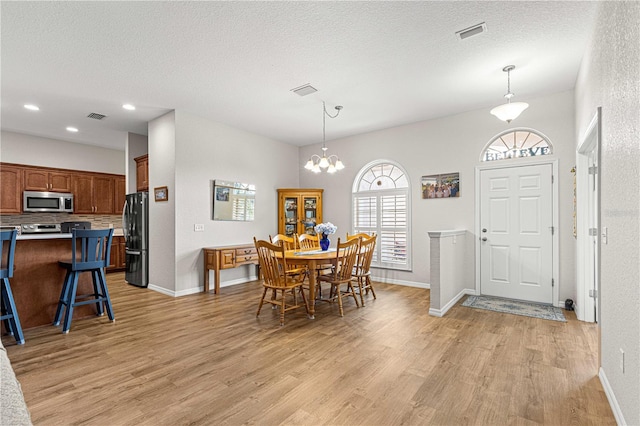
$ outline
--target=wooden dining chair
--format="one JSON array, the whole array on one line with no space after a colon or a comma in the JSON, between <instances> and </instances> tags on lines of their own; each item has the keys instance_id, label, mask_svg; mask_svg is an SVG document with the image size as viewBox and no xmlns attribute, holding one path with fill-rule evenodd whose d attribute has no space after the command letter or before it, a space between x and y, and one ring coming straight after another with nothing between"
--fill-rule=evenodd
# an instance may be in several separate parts
<instances>
[{"instance_id":1,"label":"wooden dining chair","mask_svg":"<svg viewBox=\"0 0 640 426\"><path fill-rule=\"evenodd\" d=\"M284 320L285 312L291 310L304 306L309 315L309 310L303 288L303 284L306 274L298 275L291 275L284 272L287 271L287 263L285 257L285 248L281 245L276 245L264 240L257 240L254 236L254 242L258 255L259 262L263 277L263 285L264 289L262 295L256 315L259 316L262 307L265 301L280 309L280 325L284 326ZM302 300L302 305L298 303L296 289L298 289ZM272 298L265 300L268 290L272 290ZM293 303L287 304L288 296L293 299ZM280 292L280 298L277 297Z\"/></svg>"},{"instance_id":2,"label":"wooden dining chair","mask_svg":"<svg viewBox=\"0 0 640 426\"><path fill-rule=\"evenodd\" d=\"M355 302L357 307L360 307L352 284L352 273L358 253L360 245L360 239L353 239L343 243L338 239L337 245L335 266L331 274L318 276L318 284L327 283L331 285L331 289L328 298L320 298L319 300L330 302L338 301L340 316L344 316L342 296L344 294L352 296ZM342 285L346 285L346 290L342 290Z\"/></svg>"},{"instance_id":3,"label":"wooden dining chair","mask_svg":"<svg viewBox=\"0 0 640 426\"><path fill-rule=\"evenodd\" d=\"M277 234L274 236L269 235L269 238L272 244L279 245L283 246L284 250L297 250L297 235L290 237L283 234ZM295 275L306 274L306 268L301 268L294 265L287 265L287 274L291 275Z\"/></svg>"},{"instance_id":4,"label":"wooden dining chair","mask_svg":"<svg viewBox=\"0 0 640 426\"><path fill-rule=\"evenodd\" d=\"M352 280L357 284L362 306L365 306L364 297L364 293L368 294L370 290L375 300L377 298L370 277L370 267L375 249L377 237L375 235L369 239L360 238L360 247L352 274Z\"/></svg>"},{"instance_id":5,"label":"wooden dining chair","mask_svg":"<svg viewBox=\"0 0 640 426\"><path fill-rule=\"evenodd\" d=\"M298 238L298 247L301 249L320 249L319 239L318 235L313 235L304 233L306 234L301 234L297 236Z\"/></svg>"},{"instance_id":6,"label":"wooden dining chair","mask_svg":"<svg viewBox=\"0 0 640 426\"><path fill-rule=\"evenodd\" d=\"M366 233L360 232L362 233L358 233L350 235L348 232L346 236L347 241L348 241L355 238L369 239L375 236L375 233L371 234L371 235Z\"/></svg>"},{"instance_id":7,"label":"wooden dining chair","mask_svg":"<svg viewBox=\"0 0 640 426\"><path fill-rule=\"evenodd\" d=\"M297 239L294 234L293 238L283 234L277 234L274 236L269 235L269 238L272 244L283 245L286 250L297 250Z\"/></svg>"}]
</instances>

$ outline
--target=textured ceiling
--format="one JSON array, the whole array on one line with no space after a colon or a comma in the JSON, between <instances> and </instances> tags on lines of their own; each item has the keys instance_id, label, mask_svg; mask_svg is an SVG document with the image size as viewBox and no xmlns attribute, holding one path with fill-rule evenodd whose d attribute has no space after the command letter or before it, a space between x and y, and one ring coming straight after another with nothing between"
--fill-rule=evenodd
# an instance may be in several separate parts
<instances>
[{"instance_id":1,"label":"textured ceiling","mask_svg":"<svg viewBox=\"0 0 640 426\"><path fill-rule=\"evenodd\" d=\"M573 88L592 25L596 2L399 2L1 2L1 129L66 140L124 149L125 131L147 134L146 122L174 108L277 140L300 146L322 141L322 103L345 106L338 119L327 121L327 140L502 104L506 86L505 64L517 65L511 76L516 101ZM485 21L488 32L461 42L454 32ZM309 82L319 91L302 98L289 90ZM85 118L91 111L109 116L101 122ZM22 108L25 103L35 103L42 109L35 113ZM123 103L136 104L138 110L131 112L121 109ZM63 130L71 124L81 130L75 135Z\"/></svg>"}]
</instances>

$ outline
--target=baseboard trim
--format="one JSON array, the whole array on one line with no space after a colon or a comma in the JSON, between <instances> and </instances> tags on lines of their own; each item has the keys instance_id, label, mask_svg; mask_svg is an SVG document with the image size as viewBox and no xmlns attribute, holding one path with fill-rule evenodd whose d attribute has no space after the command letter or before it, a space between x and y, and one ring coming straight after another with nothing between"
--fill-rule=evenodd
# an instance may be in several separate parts
<instances>
[{"instance_id":1,"label":"baseboard trim","mask_svg":"<svg viewBox=\"0 0 640 426\"><path fill-rule=\"evenodd\" d=\"M174 291L161 287L152 284L148 284L148 289L155 291L168 296L175 297L176 297L176 295Z\"/></svg>"},{"instance_id":2,"label":"baseboard trim","mask_svg":"<svg viewBox=\"0 0 640 426\"><path fill-rule=\"evenodd\" d=\"M609 383L605 373L601 366L599 370L598 376L603 387L604 391L614 415L615 418L618 425L625 425L627 424L625 420L612 388Z\"/></svg>"},{"instance_id":3,"label":"baseboard trim","mask_svg":"<svg viewBox=\"0 0 640 426\"><path fill-rule=\"evenodd\" d=\"M204 291L204 286L200 286L183 290L178 291L168 290L168 289L151 284L149 284L148 289L173 297L179 297L194 294L200 293ZM233 285L240 284L248 282L257 280L259 278L255 275L247 277L223 282L220 285L221 288Z\"/></svg>"},{"instance_id":4,"label":"baseboard trim","mask_svg":"<svg viewBox=\"0 0 640 426\"><path fill-rule=\"evenodd\" d=\"M148 289L173 297L179 297L203 292L204 288L203 286L182 290L177 292L151 284L149 284ZM430 289L430 284L428 283L389 279L385 279L378 277L372 277L372 281L388 284L400 285L426 289ZM258 280L257 274L252 276L221 282L220 288Z\"/></svg>"},{"instance_id":5,"label":"baseboard trim","mask_svg":"<svg viewBox=\"0 0 640 426\"><path fill-rule=\"evenodd\" d=\"M476 293L475 289L464 289L461 291L441 309L437 309L431 308L429 310L429 315L439 317L443 317L460 299L466 295L475 295Z\"/></svg>"},{"instance_id":6,"label":"baseboard trim","mask_svg":"<svg viewBox=\"0 0 640 426\"><path fill-rule=\"evenodd\" d=\"M419 288L430 289L430 284L428 283L417 282L401 280L389 279L378 277L371 276L371 280L375 282L379 282L387 284L394 284L406 286Z\"/></svg>"}]
</instances>

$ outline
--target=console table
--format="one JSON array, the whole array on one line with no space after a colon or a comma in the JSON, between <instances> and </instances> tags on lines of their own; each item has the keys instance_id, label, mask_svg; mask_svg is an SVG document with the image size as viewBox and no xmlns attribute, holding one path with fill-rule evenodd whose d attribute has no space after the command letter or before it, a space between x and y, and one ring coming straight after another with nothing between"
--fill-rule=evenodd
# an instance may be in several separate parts
<instances>
[{"instance_id":1,"label":"console table","mask_svg":"<svg viewBox=\"0 0 640 426\"><path fill-rule=\"evenodd\" d=\"M239 266L250 264L259 265L257 250L252 242L248 244L226 246L203 248L204 252L204 270L205 274L204 283L204 292L209 292L210 288L209 281L209 271L214 269L214 294L220 294L220 270L225 269L235 268Z\"/></svg>"}]
</instances>

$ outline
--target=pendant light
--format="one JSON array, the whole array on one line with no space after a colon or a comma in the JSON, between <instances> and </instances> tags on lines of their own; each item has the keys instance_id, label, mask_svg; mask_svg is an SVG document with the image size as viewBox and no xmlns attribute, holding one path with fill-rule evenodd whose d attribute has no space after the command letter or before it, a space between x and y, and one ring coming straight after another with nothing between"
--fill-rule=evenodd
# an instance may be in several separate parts
<instances>
[{"instance_id":1,"label":"pendant light","mask_svg":"<svg viewBox=\"0 0 640 426\"><path fill-rule=\"evenodd\" d=\"M315 173L319 173L324 170L328 173L334 173L337 171L344 169L344 165L337 155L327 155L327 151L328 149L325 144L326 134L326 117L336 118L344 107L340 106L336 106L337 113L333 116L329 114L326 108L325 102L323 100L323 128L322 153L322 157L314 153L305 164L304 168Z\"/></svg>"},{"instance_id":2,"label":"pendant light","mask_svg":"<svg viewBox=\"0 0 640 426\"><path fill-rule=\"evenodd\" d=\"M508 78L508 83L507 92L504 96L508 101L507 103L494 108L489 112L499 119L508 123L519 116L529 105L523 102L519 102L511 103L511 99L514 95L510 89L510 73L515 67L514 65L510 65L503 68L503 72L507 72Z\"/></svg>"}]
</instances>

